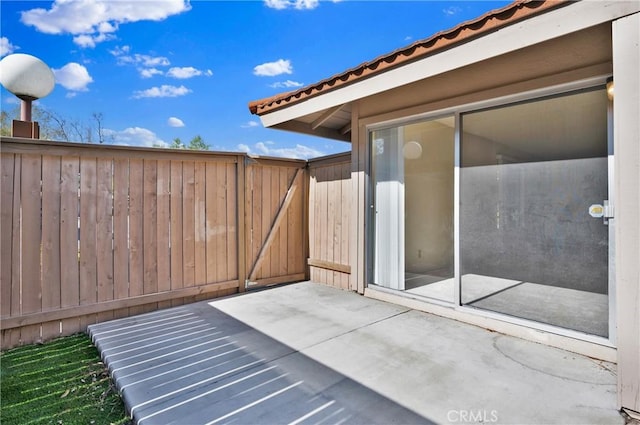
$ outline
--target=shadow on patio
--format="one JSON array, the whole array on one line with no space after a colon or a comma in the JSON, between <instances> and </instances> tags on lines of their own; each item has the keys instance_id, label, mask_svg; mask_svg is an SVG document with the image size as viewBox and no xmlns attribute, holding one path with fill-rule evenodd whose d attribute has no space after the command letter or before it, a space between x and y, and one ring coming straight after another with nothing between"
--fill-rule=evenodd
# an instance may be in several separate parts
<instances>
[{"instance_id":1,"label":"shadow on patio","mask_svg":"<svg viewBox=\"0 0 640 425\"><path fill-rule=\"evenodd\" d=\"M615 365L526 341L320 285L307 282L206 302L202 302L90 326L90 333L136 421L141 424L203 424L226 423L250 424L345 423L387 424L496 422L503 423L624 423L615 408Z\"/></svg>"}]
</instances>

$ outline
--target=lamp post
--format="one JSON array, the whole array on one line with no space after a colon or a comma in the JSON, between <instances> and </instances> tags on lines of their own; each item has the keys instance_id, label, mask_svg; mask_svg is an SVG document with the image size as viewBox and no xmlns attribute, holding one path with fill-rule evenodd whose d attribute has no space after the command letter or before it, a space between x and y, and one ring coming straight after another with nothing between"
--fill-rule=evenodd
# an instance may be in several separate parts
<instances>
[{"instance_id":1,"label":"lamp post","mask_svg":"<svg viewBox=\"0 0 640 425\"><path fill-rule=\"evenodd\" d=\"M33 56L25 54L11 54L0 60L0 83L9 91L18 97L21 101L21 109L20 120L13 120L12 137L39 138L39 126L37 122L32 122L32 102L51 93L55 84L55 79L52 70L41 60Z\"/></svg>"}]
</instances>

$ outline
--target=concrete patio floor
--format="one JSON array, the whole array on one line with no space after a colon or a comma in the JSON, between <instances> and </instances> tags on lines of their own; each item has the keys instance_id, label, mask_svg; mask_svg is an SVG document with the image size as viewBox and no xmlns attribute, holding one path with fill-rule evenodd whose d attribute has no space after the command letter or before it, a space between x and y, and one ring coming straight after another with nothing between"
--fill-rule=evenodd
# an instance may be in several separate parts
<instances>
[{"instance_id":1,"label":"concrete patio floor","mask_svg":"<svg viewBox=\"0 0 640 425\"><path fill-rule=\"evenodd\" d=\"M205 424L224 423L247 424L353 424L484 423L523 424L624 424L624 420L616 409L616 365L476 327L309 282L304 282L207 302L202 302L90 326L89 332L109 368L133 418L138 424Z\"/></svg>"}]
</instances>

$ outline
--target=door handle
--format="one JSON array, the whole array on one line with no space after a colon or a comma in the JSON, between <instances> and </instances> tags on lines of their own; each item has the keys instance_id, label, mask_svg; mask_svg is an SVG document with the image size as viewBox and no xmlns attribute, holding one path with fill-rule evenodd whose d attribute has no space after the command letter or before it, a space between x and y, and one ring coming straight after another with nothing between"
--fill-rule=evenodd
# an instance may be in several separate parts
<instances>
[{"instance_id":1,"label":"door handle","mask_svg":"<svg viewBox=\"0 0 640 425\"><path fill-rule=\"evenodd\" d=\"M603 218L603 223L607 226L610 219L614 218L614 209L612 204L610 204L608 200L604 200L602 204L594 204L589 207L589 213L592 217L597 218Z\"/></svg>"}]
</instances>

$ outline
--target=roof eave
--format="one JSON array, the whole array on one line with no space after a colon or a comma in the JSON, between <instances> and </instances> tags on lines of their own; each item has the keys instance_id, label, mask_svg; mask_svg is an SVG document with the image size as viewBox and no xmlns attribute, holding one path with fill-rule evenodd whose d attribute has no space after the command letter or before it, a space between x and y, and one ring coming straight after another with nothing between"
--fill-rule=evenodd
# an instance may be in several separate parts
<instances>
[{"instance_id":1,"label":"roof eave","mask_svg":"<svg viewBox=\"0 0 640 425\"><path fill-rule=\"evenodd\" d=\"M491 11L475 19L464 22L448 30L442 31L428 38L417 41L404 48L398 49L391 53L377 57L373 60L298 90L278 94L274 96L250 102L249 107L251 114L261 116L296 103L349 85L438 53L444 50L469 41L497 30L564 5L572 3L568 0L549 0L543 1L519 0L502 8Z\"/></svg>"}]
</instances>

